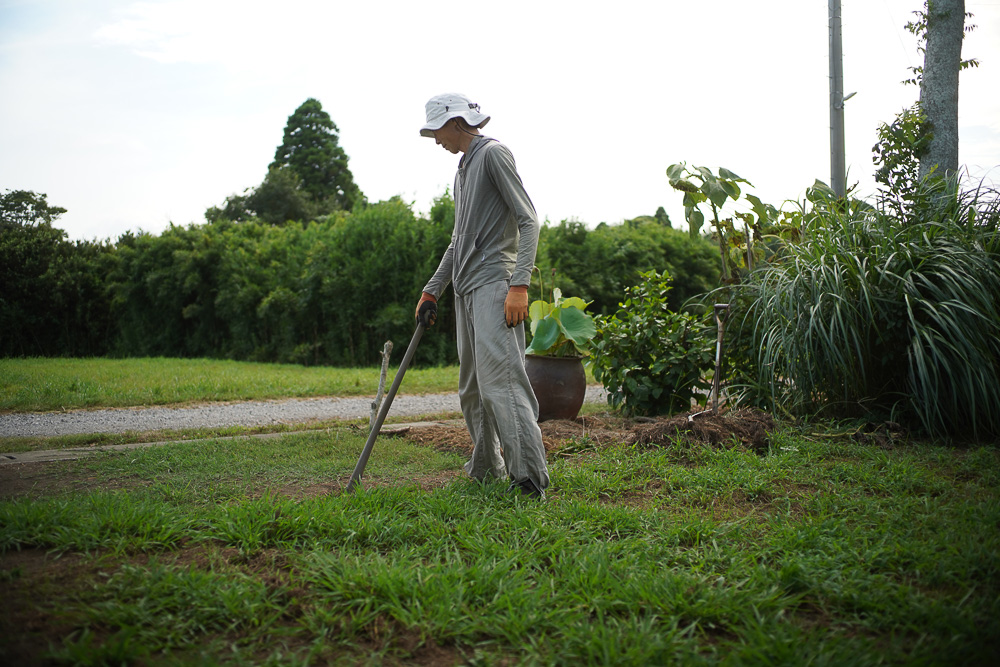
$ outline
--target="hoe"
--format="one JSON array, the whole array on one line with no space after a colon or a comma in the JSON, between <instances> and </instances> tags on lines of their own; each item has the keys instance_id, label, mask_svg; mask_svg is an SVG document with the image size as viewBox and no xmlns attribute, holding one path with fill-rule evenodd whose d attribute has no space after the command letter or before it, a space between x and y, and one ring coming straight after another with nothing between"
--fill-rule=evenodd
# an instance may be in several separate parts
<instances>
[{"instance_id":1,"label":"hoe","mask_svg":"<svg viewBox=\"0 0 1000 667\"><path fill-rule=\"evenodd\" d=\"M353 492L360 482L373 448L374 444L400 385L403 377L410 363L425 329L429 324L433 312L421 310L421 314L417 322L416 328L390 388L383 402L376 419L373 424L369 435L346 489L347 494Z\"/></svg>"}]
</instances>

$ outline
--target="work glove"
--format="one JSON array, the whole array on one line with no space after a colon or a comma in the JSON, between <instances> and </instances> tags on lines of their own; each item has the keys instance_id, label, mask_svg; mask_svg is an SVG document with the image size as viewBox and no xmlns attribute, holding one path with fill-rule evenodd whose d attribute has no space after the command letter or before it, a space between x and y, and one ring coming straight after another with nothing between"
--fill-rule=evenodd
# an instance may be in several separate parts
<instances>
[{"instance_id":1,"label":"work glove","mask_svg":"<svg viewBox=\"0 0 1000 667\"><path fill-rule=\"evenodd\" d=\"M515 285L510 287L504 303L504 310L505 320L508 327L514 327L520 324L527 319L529 307L528 302L527 286L523 285Z\"/></svg>"},{"instance_id":2,"label":"work glove","mask_svg":"<svg viewBox=\"0 0 1000 667\"><path fill-rule=\"evenodd\" d=\"M432 326L436 321L437 310L436 297L426 292L422 292L422 295L418 303L415 313L416 320L423 323L425 327Z\"/></svg>"}]
</instances>

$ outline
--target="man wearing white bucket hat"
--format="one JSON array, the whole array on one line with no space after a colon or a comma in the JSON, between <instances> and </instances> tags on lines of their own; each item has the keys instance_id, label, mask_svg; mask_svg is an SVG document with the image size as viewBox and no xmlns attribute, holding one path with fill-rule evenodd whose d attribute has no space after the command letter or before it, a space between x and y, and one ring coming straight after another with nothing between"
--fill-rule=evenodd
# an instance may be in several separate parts
<instances>
[{"instance_id":1,"label":"man wearing white bucket hat","mask_svg":"<svg viewBox=\"0 0 1000 667\"><path fill-rule=\"evenodd\" d=\"M537 424L538 405L524 369L524 323L528 313L528 287L538 244L539 224L534 207L518 175L511 152L501 143L478 132L490 120L471 99L459 94L445 94L433 97L426 103L426 122L419 131L453 154L462 153L454 183L455 225L451 242L429 282L425 285L416 311L436 310L436 302L450 282L455 296L460 373L459 390L461 407L474 444L472 459L464 466L470 476L483 481L488 476L512 480L511 489L529 497L544 498L549 479L540 429Z\"/></svg>"}]
</instances>

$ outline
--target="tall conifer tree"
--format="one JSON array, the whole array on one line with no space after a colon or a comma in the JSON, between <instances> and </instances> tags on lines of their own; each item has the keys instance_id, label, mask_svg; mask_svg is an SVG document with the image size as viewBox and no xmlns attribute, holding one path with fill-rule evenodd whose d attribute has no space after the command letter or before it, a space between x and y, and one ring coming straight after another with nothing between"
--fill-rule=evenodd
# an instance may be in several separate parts
<instances>
[{"instance_id":1,"label":"tall conifer tree","mask_svg":"<svg viewBox=\"0 0 1000 667\"><path fill-rule=\"evenodd\" d=\"M355 183L348 165L348 157L339 143L339 130L317 99L309 98L289 117L285 128L283 141L276 151L274 161L268 168L289 168L298 176L301 189L323 209L335 209L351 210L355 204L364 201L364 195Z\"/></svg>"}]
</instances>

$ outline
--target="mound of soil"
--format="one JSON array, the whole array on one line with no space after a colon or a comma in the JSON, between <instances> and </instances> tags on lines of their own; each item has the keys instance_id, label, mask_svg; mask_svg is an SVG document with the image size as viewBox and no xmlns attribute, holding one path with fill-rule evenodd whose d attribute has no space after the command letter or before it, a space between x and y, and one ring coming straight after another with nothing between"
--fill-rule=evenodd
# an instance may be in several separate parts
<instances>
[{"instance_id":1,"label":"mound of soil","mask_svg":"<svg viewBox=\"0 0 1000 667\"><path fill-rule=\"evenodd\" d=\"M691 413L658 419L654 422L634 429L631 442L642 445L667 446L679 439L692 440L716 447L737 444L756 452L766 452L770 443L769 436L776 426L770 414L756 409L746 408L727 413L720 413L715 415Z\"/></svg>"},{"instance_id":2,"label":"mound of soil","mask_svg":"<svg viewBox=\"0 0 1000 667\"><path fill-rule=\"evenodd\" d=\"M572 420L551 420L540 423L544 447L548 455L568 456L580 451L621 443L655 447L671 446L679 440L696 442L716 447L740 446L756 452L766 451L769 445L769 437L775 426L772 417L767 413L754 409L742 409L727 413L698 415L690 418L695 412L667 417L639 419L632 420L610 415L588 415ZM411 429L404 434L409 440L444 451L470 457L473 443L465 426L431 426Z\"/></svg>"}]
</instances>

